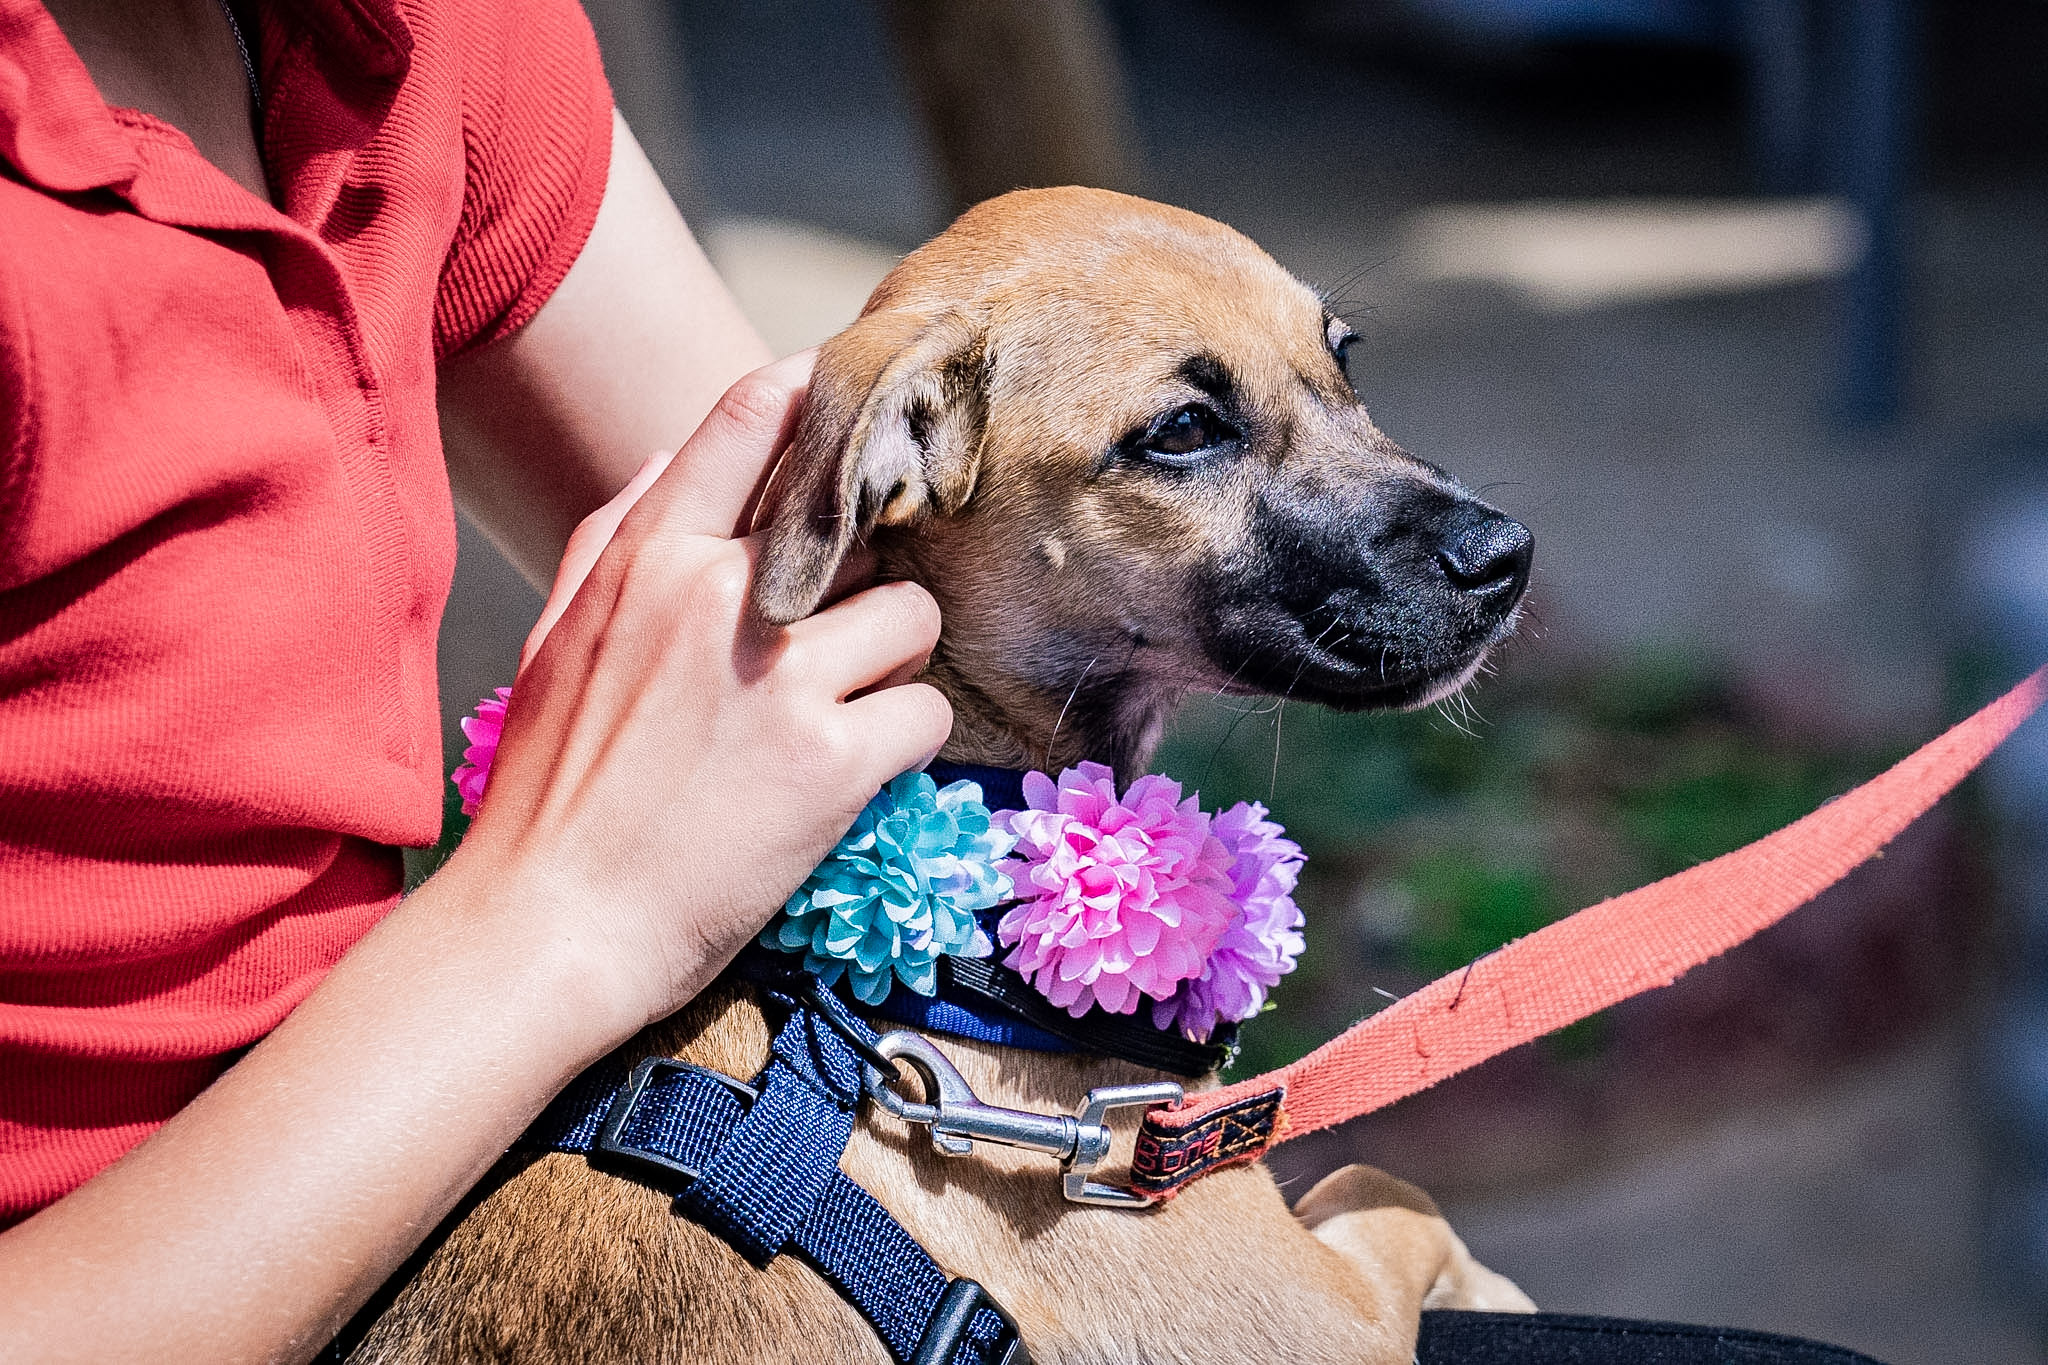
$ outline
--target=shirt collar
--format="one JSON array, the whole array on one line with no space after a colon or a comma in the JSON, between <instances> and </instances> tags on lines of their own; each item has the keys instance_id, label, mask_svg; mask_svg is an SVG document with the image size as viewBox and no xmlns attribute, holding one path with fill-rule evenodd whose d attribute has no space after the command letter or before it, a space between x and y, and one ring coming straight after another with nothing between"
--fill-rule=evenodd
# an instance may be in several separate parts
<instances>
[{"instance_id":1,"label":"shirt collar","mask_svg":"<svg viewBox=\"0 0 2048 1365\"><path fill-rule=\"evenodd\" d=\"M106 106L84 65L40 0L0 0L0 158L34 186L58 194L110 188L152 219L221 228L275 226L271 216L225 192L219 175L193 176L142 149ZM410 69L414 38L395 0L299 0L266 14L259 61L267 85L281 69L301 69L308 60L318 69L316 104L333 112L346 111L345 123L367 138ZM266 159L284 166L287 183L296 183L291 168L304 140L287 110L271 109L266 122ZM321 193L330 199L339 175L333 172L320 179ZM333 128L327 125L319 141L332 151ZM289 206L311 212L322 204Z\"/></svg>"},{"instance_id":2,"label":"shirt collar","mask_svg":"<svg viewBox=\"0 0 2048 1365\"><path fill-rule=\"evenodd\" d=\"M60 194L127 185L137 175L141 162L100 97L89 74L46 9L36 0L0 0L0 157L37 187Z\"/></svg>"}]
</instances>

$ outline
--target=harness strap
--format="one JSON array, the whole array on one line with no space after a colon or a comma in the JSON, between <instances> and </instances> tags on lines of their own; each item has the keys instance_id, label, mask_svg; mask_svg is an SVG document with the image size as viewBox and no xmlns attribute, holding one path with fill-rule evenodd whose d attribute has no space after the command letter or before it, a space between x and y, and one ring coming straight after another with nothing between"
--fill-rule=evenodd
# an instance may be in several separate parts
<instances>
[{"instance_id":1,"label":"harness strap","mask_svg":"<svg viewBox=\"0 0 2048 1365\"><path fill-rule=\"evenodd\" d=\"M2013 690L1873 779L1794 823L1742 849L1571 915L1453 972L1370 1017L1288 1067L1146 1113L1131 1172L1137 1191L1165 1199L1208 1170L1256 1158L1272 1146L1382 1108L1467 1068L1679 976L1775 923L1865 862L1958 783L2040 706L2048 688L2048 665Z\"/></svg>"},{"instance_id":2,"label":"harness strap","mask_svg":"<svg viewBox=\"0 0 2048 1365\"><path fill-rule=\"evenodd\" d=\"M861 1058L847 1037L875 1036L848 1013L830 1019L812 1006L796 1007L774 1041L771 1063L751 1085L691 1064L656 1057L641 1061L621 1083L622 1064L613 1059L585 1073L549 1107L522 1140L522 1145L585 1155L593 1166L675 1195L675 1211L701 1222L760 1268L788 1249L806 1260L870 1323L898 1365L1028 1365L1016 1322L977 1282L950 1277L884 1207L837 1168L859 1099Z\"/></svg>"},{"instance_id":3,"label":"harness strap","mask_svg":"<svg viewBox=\"0 0 2048 1365\"><path fill-rule=\"evenodd\" d=\"M853 1108L861 1096L859 1059L815 1011L794 1010L773 1042L771 1063L752 1084L758 1095L697 1175L677 1196L675 1211L696 1220L728 1242L758 1268L765 1268L805 1225L823 1197L853 1130Z\"/></svg>"}]
</instances>

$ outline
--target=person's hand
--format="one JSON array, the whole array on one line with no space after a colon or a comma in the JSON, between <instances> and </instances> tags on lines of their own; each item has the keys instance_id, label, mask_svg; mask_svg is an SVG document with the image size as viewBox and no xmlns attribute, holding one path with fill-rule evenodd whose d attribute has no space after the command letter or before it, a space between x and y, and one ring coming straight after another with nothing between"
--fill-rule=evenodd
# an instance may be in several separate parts
<instances>
[{"instance_id":1,"label":"person's hand","mask_svg":"<svg viewBox=\"0 0 2048 1365\"><path fill-rule=\"evenodd\" d=\"M766 368L736 384L673 460L650 460L623 493L580 525L526 652L482 809L448 871L499 878L524 893L506 900L548 920L538 937L590 966L621 1035L679 1008L754 935L887 779L932 757L950 731L950 708L932 687L910 683L938 635L937 605L919 586L900 582L866 590L784 630L753 618L745 600L759 539L729 539L769 457L787 439L811 361L802 355Z\"/></svg>"}]
</instances>

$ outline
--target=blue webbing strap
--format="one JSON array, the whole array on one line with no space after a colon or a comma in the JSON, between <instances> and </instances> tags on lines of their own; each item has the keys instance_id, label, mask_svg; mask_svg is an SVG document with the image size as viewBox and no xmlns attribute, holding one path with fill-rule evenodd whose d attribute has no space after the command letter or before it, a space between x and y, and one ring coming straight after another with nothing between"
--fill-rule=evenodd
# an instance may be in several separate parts
<instances>
[{"instance_id":1,"label":"blue webbing strap","mask_svg":"<svg viewBox=\"0 0 2048 1365\"><path fill-rule=\"evenodd\" d=\"M758 1268L765 1268L790 1240L818 1204L852 1133L853 1109L861 1097L861 1063L856 1054L815 1010L795 1009L773 1041L771 1062L754 1083L759 1096L699 1174L677 1196L676 1209L721 1236Z\"/></svg>"},{"instance_id":2,"label":"blue webbing strap","mask_svg":"<svg viewBox=\"0 0 2048 1365\"><path fill-rule=\"evenodd\" d=\"M814 1216L797 1231L794 1246L870 1322L896 1361L932 1361L934 1365L994 1365L1007 1359L1020 1365L1025 1359L1013 1322L982 1293L957 1349L945 1357L919 1350L946 1298L960 1285L979 1291L970 1280L950 1280L920 1244L865 1189L836 1171ZM1015 1355L1008 1355L1012 1341L1018 1344Z\"/></svg>"},{"instance_id":3,"label":"blue webbing strap","mask_svg":"<svg viewBox=\"0 0 2048 1365\"><path fill-rule=\"evenodd\" d=\"M881 1204L837 1168L860 1096L861 1062L839 1030L852 1026L873 1040L872 1032L843 1012L829 1023L814 1007L796 1008L774 1040L772 1061L751 1086L686 1064L655 1058L642 1062L621 1086L622 1065L612 1060L586 1071L535 1123L520 1144L587 1155L593 1165L676 1194L676 1211L699 1221L761 1267L784 1250L795 1250L865 1317L900 1365L1020 1365L1026 1358L1013 1321L973 1280L952 1280Z\"/></svg>"},{"instance_id":4,"label":"blue webbing strap","mask_svg":"<svg viewBox=\"0 0 2048 1365\"><path fill-rule=\"evenodd\" d=\"M927 997L908 990L894 990L878 1005L867 1008L891 1022L977 1041L1047 1053L1073 1053L1077 1046L1028 1022L984 1005L980 1010L942 996Z\"/></svg>"}]
</instances>

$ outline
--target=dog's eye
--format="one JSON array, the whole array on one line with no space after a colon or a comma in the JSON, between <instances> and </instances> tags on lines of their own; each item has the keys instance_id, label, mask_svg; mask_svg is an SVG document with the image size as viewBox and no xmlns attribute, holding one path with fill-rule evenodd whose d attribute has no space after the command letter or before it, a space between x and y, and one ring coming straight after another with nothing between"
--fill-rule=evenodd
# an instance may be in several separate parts
<instances>
[{"instance_id":1,"label":"dog's eye","mask_svg":"<svg viewBox=\"0 0 2048 1365\"><path fill-rule=\"evenodd\" d=\"M1193 463L1193 458L1210 449L1238 438L1238 433L1205 404L1192 403L1175 410L1158 420L1138 443L1138 448L1147 456L1165 464L1182 465Z\"/></svg>"}]
</instances>

